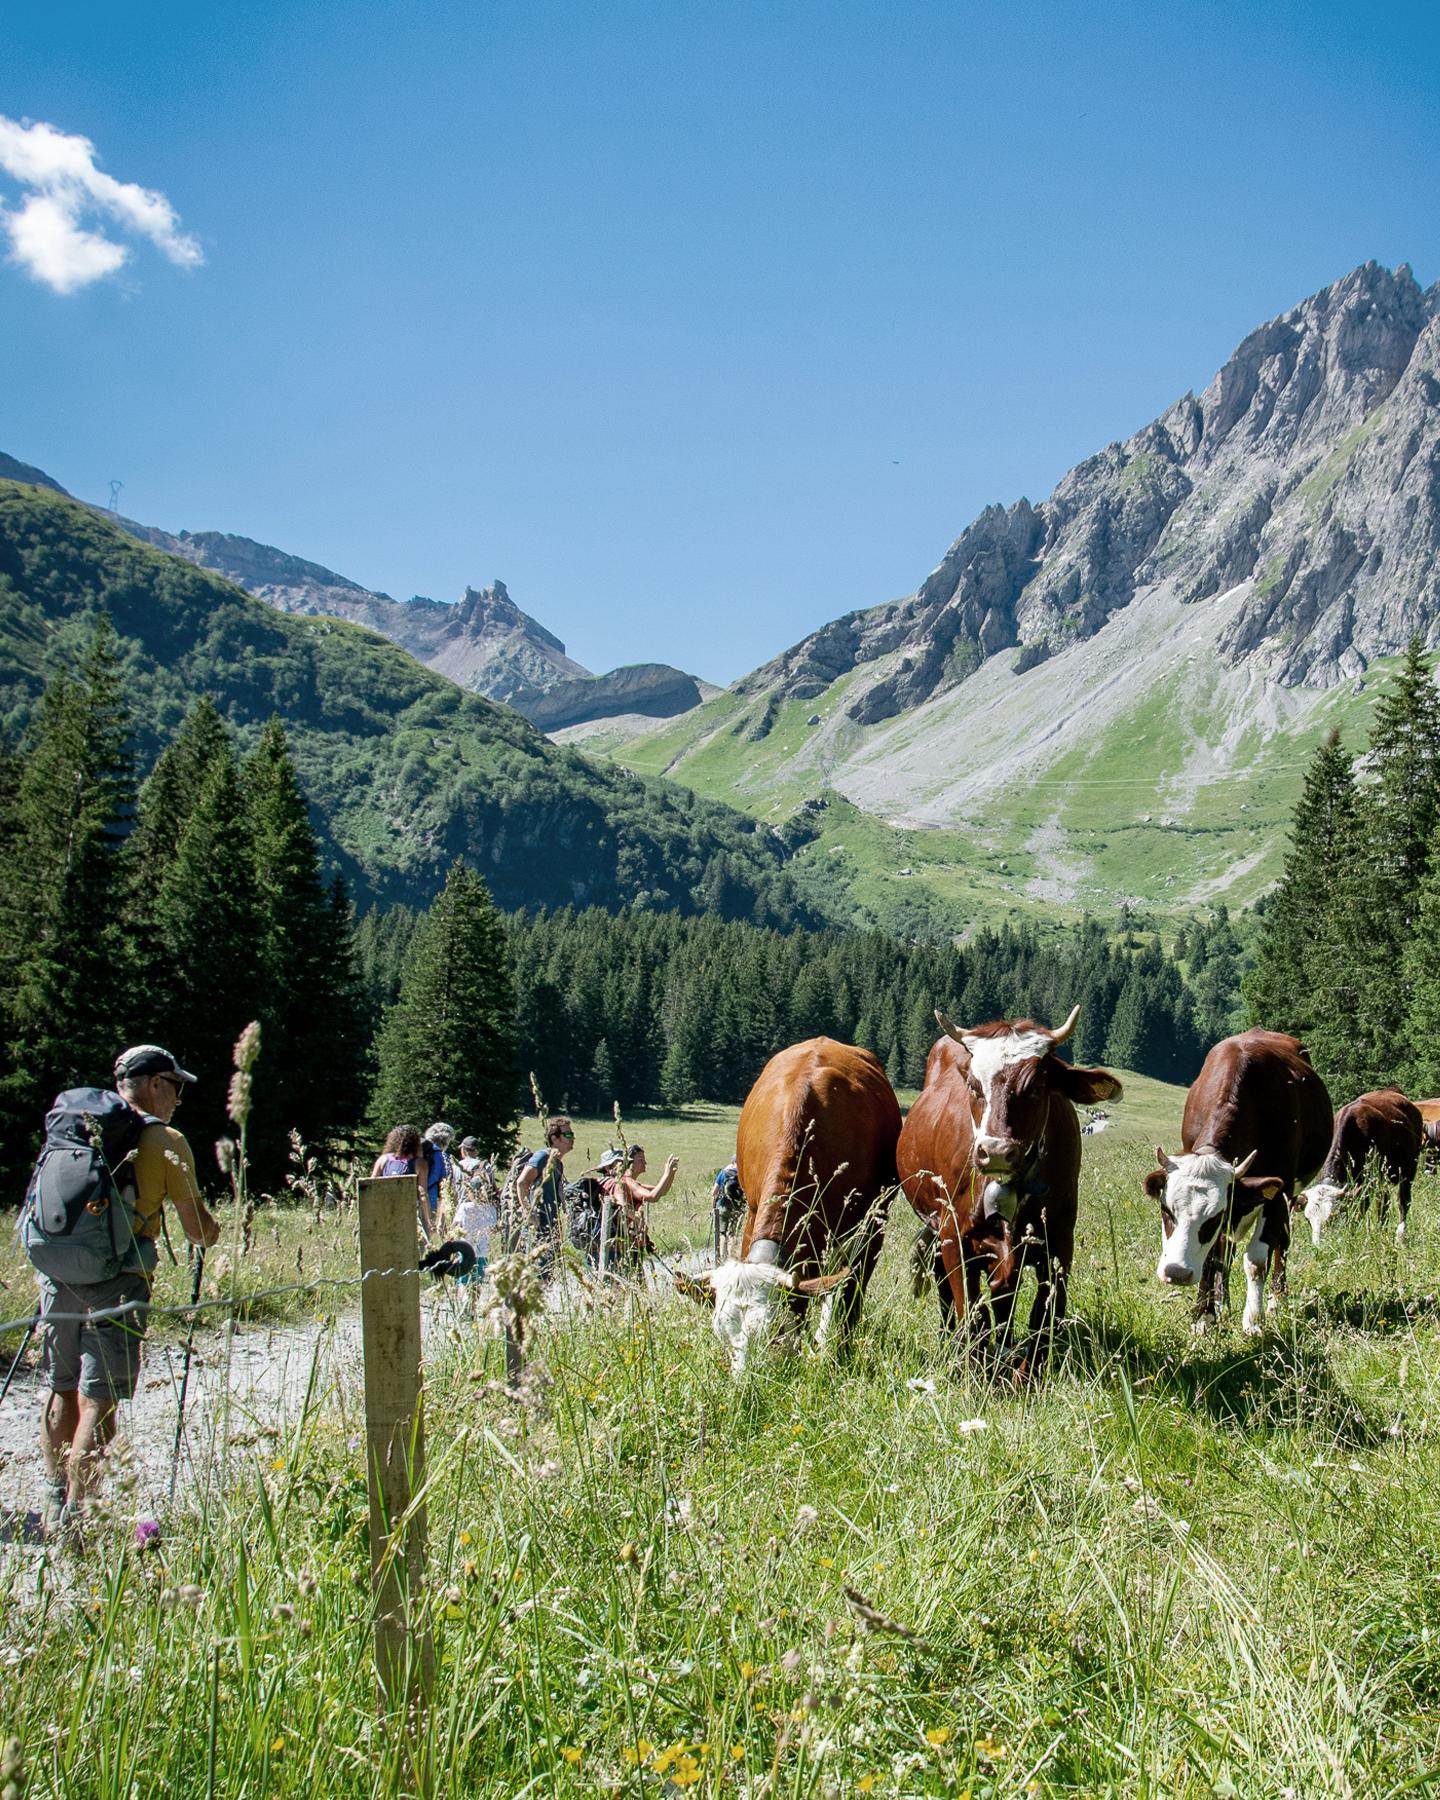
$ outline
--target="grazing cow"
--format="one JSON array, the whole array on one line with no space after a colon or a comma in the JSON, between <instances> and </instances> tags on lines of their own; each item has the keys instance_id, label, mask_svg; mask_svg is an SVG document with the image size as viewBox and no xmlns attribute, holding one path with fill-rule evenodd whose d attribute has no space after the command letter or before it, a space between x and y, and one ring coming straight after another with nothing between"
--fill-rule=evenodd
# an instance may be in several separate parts
<instances>
[{"instance_id":1,"label":"grazing cow","mask_svg":"<svg viewBox=\"0 0 1440 1800\"><path fill-rule=\"evenodd\" d=\"M930 1250L943 1320L962 1327L978 1349L991 1349L990 1321L999 1350L1008 1348L1018 1288L1026 1266L1036 1269L1037 1291L1028 1322L1033 1336L1019 1373L1044 1364L1055 1323L1064 1316L1078 1200L1080 1133L1075 1107L1121 1098L1121 1081L1104 1069L1071 1066L1053 1052L1073 1034L1078 1006L1058 1031L1027 1020L999 1021L960 1031L936 1011L944 1036L933 1046L927 1061L925 1084L902 1129L897 1157L902 1186L928 1230L916 1252ZM989 1275L989 1322L979 1308L982 1275Z\"/></svg>"},{"instance_id":2,"label":"grazing cow","mask_svg":"<svg viewBox=\"0 0 1440 1800\"><path fill-rule=\"evenodd\" d=\"M836 1323L846 1332L853 1326L881 1245L886 1213L896 1181L895 1148L900 1129L900 1108L881 1064L870 1051L819 1037L782 1050L766 1064L745 1102L738 1125L737 1166L747 1208L740 1260L722 1264L686 1290L714 1302L714 1332L730 1348L734 1373L741 1374L755 1345L769 1336L780 1295L785 1294L799 1312L814 1294L826 1295L818 1338L823 1343ZM831 1251L844 1255L846 1267L838 1272L820 1273Z\"/></svg>"},{"instance_id":3,"label":"grazing cow","mask_svg":"<svg viewBox=\"0 0 1440 1800\"><path fill-rule=\"evenodd\" d=\"M1317 1248L1324 1229L1343 1198L1355 1191L1368 1157L1375 1156L1388 1181L1397 1185L1399 1220L1395 1241L1404 1241L1412 1186L1427 1128L1419 1107L1395 1088L1366 1093L1336 1112L1329 1152L1316 1180L1300 1196ZM1387 1208L1387 1197L1382 1191L1376 1208L1383 1223Z\"/></svg>"},{"instance_id":4,"label":"grazing cow","mask_svg":"<svg viewBox=\"0 0 1440 1800\"><path fill-rule=\"evenodd\" d=\"M1145 1191L1161 1203L1162 1245L1156 1277L1165 1284L1199 1287L1194 1319L1199 1329L1213 1321L1218 1296L1220 1306L1227 1300L1229 1260L1233 1246L1249 1235L1244 1259L1248 1291L1242 1325L1247 1332L1260 1331L1267 1269L1273 1265L1275 1298L1285 1291L1284 1257L1289 1241L1288 1201L1323 1162L1331 1132L1330 1096L1297 1038L1258 1028L1221 1041L1211 1049L1187 1097L1182 1120L1182 1155L1171 1159L1157 1146L1158 1167L1144 1178Z\"/></svg>"}]
</instances>

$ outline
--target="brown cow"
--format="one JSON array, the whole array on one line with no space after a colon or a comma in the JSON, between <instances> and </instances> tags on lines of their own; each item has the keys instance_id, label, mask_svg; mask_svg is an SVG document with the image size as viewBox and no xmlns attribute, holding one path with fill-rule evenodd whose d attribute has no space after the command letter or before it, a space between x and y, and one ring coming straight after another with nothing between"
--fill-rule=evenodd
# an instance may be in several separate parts
<instances>
[{"instance_id":1,"label":"brown cow","mask_svg":"<svg viewBox=\"0 0 1440 1800\"><path fill-rule=\"evenodd\" d=\"M1247 1298L1242 1322L1246 1332L1260 1331L1266 1272L1273 1265L1276 1298L1285 1291L1284 1257L1289 1241L1288 1198L1321 1165L1331 1136L1330 1098L1299 1040L1284 1034L1257 1029L1223 1040L1211 1049L1186 1099L1182 1122L1182 1155L1171 1159L1157 1146L1158 1168L1144 1177L1145 1192L1160 1200L1163 1231L1157 1279L1175 1286L1199 1285L1194 1318L1200 1328L1213 1321L1217 1295L1221 1306L1228 1297L1229 1260L1234 1245L1249 1234L1245 1255Z\"/></svg>"},{"instance_id":2,"label":"brown cow","mask_svg":"<svg viewBox=\"0 0 1440 1800\"><path fill-rule=\"evenodd\" d=\"M1058 1031L1025 1019L958 1030L937 1010L936 1018L946 1034L930 1050L924 1088L904 1123L897 1155L902 1187L934 1238L934 1270L943 1318L951 1326L961 1324L978 1348L991 1348L990 1329L978 1308L982 1275L988 1273L990 1308L997 1348L1007 1348L1018 1289L1026 1266L1036 1269L1038 1288L1029 1319L1032 1340L1020 1372L1044 1362L1055 1323L1064 1316L1078 1200L1081 1137L1074 1106L1121 1098L1122 1083L1106 1069L1074 1067L1052 1053L1073 1034L1078 1006Z\"/></svg>"},{"instance_id":3,"label":"brown cow","mask_svg":"<svg viewBox=\"0 0 1440 1800\"><path fill-rule=\"evenodd\" d=\"M1426 1130L1420 1108L1396 1088L1368 1092L1336 1112L1330 1148L1318 1177L1300 1196L1317 1248L1324 1229L1343 1198L1355 1192L1367 1159L1374 1154L1388 1180L1397 1186L1399 1219L1395 1241L1403 1242L1413 1183ZM1388 1196L1382 1191L1376 1208L1383 1224Z\"/></svg>"},{"instance_id":4,"label":"brown cow","mask_svg":"<svg viewBox=\"0 0 1440 1800\"><path fill-rule=\"evenodd\" d=\"M834 1325L852 1328L881 1246L886 1214L896 1181L895 1148L900 1129L900 1108L881 1064L871 1052L820 1036L781 1051L766 1064L745 1102L738 1125L737 1156L739 1182L748 1202L740 1261L727 1261L706 1276L715 1307L714 1330L731 1351L733 1372L742 1372L755 1345L769 1335L781 1292L798 1305L817 1292L826 1296L818 1338L823 1343ZM843 1254L847 1266L838 1273L820 1273L831 1252Z\"/></svg>"}]
</instances>

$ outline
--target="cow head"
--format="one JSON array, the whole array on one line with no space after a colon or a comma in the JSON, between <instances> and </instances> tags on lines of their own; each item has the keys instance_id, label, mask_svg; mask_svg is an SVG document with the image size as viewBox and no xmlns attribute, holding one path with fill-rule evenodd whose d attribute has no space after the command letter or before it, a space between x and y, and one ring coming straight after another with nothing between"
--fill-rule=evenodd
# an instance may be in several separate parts
<instances>
[{"instance_id":1,"label":"cow head","mask_svg":"<svg viewBox=\"0 0 1440 1800\"><path fill-rule=\"evenodd\" d=\"M1156 1278L1170 1285L1189 1286L1199 1282L1206 1260L1222 1228L1235 1228L1283 1189L1283 1181L1274 1177L1249 1177L1246 1172L1258 1152L1254 1151L1234 1165L1215 1151L1202 1148L1172 1159L1157 1145L1158 1167L1144 1178L1145 1191L1160 1202L1162 1219L1162 1247Z\"/></svg>"},{"instance_id":2,"label":"cow head","mask_svg":"<svg viewBox=\"0 0 1440 1800\"><path fill-rule=\"evenodd\" d=\"M778 1302L785 1293L813 1296L827 1293L849 1277L849 1268L828 1275L799 1279L792 1272L778 1266L778 1245L772 1240L762 1240L754 1245L745 1261L729 1260L697 1278L681 1278L681 1291L714 1307L713 1330L731 1354L732 1373L742 1374L755 1347L769 1341Z\"/></svg>"},{"instance_id":3,"label":"cow head","mask_svg":"<svg viewBox=\"0 0 1440 1800\"><path fill-rule=\"evenodd\" d=\"M1043 1149L1051 1097L1057 1094L1075 1104L1092 1105L1122 1097L1122 1083L1106 1069L1072 1066L1051 1053L1071 1037L1080 1011L1077 1005L1057 1031L1029 1021L1002 1021L969 1029L956 1028L938 1009L935 1016L942 1030L967 1053L963 1071L969 1087L975 1128L973 1157L978 1172L997 1196L995 1209L1012 1221L1025 1180Z\"/></svg>"},{"instance_id":4,"label":"cow head","mask_svg":"<svg viewBox=\"0 0 1440 1800\"><path fill-rule=\"evenodd\" d=\"M1318 1248L1324 1230L1348 1191L1343 1185L1321 1179L1301 1192L1297 1205L1303 1205L1305 1216L1311 1227L1313 1244Z\"/></svg>"}]
</instances>

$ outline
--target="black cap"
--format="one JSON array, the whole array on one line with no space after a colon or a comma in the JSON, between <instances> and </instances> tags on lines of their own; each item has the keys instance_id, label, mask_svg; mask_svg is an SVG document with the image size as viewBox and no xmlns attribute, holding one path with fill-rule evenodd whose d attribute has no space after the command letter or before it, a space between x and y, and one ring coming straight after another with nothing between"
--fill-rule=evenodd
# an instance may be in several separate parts
<instances>
[{"instance_id":1,"label":"black cap","mask_svg":"<svg viewBox=\"0 0 1440 1800\"><path fill-rule=\"evenodd\" d=\"M145 1044L126 1049L115 1061L114 1074L116 1081L142 1079L160 1074L170 1075L184 1082L195 1082L196 1076L181 1067L170 1052L157 1045Z\"/></svg>"}]
</instances>

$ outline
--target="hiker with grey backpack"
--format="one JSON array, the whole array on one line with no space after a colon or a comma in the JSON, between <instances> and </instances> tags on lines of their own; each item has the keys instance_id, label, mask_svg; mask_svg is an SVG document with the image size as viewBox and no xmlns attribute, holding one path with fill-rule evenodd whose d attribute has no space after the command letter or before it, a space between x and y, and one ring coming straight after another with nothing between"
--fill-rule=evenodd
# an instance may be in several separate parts
<instances>
[{"instance_id":1,"label":"hiker with grey backpack","mask_svg":"<svg viewBox=\"0 0 1440 1800\"><path fill-rule=\"evenodd\" d=\"M46 1534L77 1533L106 1448L114 1435L118 1402L133 1395L166 1202L170 1202L188 1239L203 1249L217 1242L221 1229L200 1195L191 1146L170 1124L186 1085L196 1079L159 1045L141 1045L123 1052L114 1065L115 1090L76 1088L60 1093L46 1117L44 1145L29 1182L20 1222L21 1241L37 1273L43 1370L49 1386L41 1416L41 1445L48 1485L42 1519Z\"/></svg>"}]
</instances>

